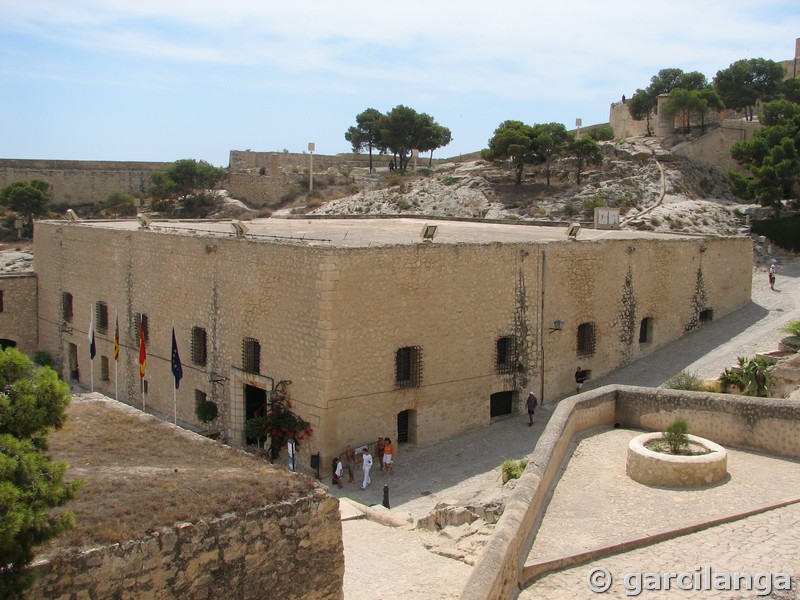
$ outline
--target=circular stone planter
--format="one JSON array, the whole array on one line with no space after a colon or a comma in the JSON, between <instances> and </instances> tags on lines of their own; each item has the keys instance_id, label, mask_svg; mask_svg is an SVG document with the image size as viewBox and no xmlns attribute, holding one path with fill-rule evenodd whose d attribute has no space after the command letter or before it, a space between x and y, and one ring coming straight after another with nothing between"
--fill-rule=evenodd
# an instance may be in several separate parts
<instances>
[{"instance_id":1,"label":"circular stone planter","mask_svg":"<svg viewBox=\"0 0 800 600\"><path fill-rule=\"evenodd\" d=\"M710 452L704 455L686 456L666 454L649 450L645 445L652 440L663 439L661 431L637 436L631 440L628 447L626 471L632 479L642 484L672 487L700 487L723 481L727 475L727 453L725 449L714 442L692 435L688 435L689 442L706 447Z\"/></svg>"}]
</instances>

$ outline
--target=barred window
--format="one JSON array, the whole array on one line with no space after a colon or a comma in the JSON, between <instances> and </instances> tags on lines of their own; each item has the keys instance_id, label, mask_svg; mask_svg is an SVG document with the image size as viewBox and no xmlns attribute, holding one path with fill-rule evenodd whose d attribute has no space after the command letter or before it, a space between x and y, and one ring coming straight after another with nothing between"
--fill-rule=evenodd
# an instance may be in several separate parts
<instances>
[{"instance_id":1,"label":"barred window","mask_svg":"<svg viewBox=\"0 0 800 600\"><path fill-rule=\"evenodd\" d=\"M71 322L73 318L73 297L71 293L67 292L62 292L62 317L65 322Z\"/></svg>"},{"instance_id":2,"label":"barred window","mask_svg":"<svg viewBox=\"0 0 800 600\"><path fill-rule=\"evenodd\" d=\"M110 381L109 360L107 356L101 356L101 381Z\"/></svg>"},{"instance_id":3,"label":"barred window","mask_svg":"<svg viewBox=\"0 0 800 600\"><path fill-rule=\"evenodd\" d=\"M246 337L243 339L242 360L243 370L247 372L260 373L260 343L255 339Z\"/></svg>"},{"instance_id":4,"label":"barred window","mask_svg":"<svg viewBox=\"0 0 800 600\"><path fill-rule=\"evenodd\" d=\"M97 301L95 309L95 324L97 332L105 333L108 329L108 308L105 302Z\"/></svg>"},{"instance_id":5,"label":"barred window","mask_svg":"<svg viewBox=\"0 0 800 600\"><path fill-rule=\"evenodd\" d=\"M577 335L577 355L580 357L592 356L595 352L595 324L590 322L579 324Z\"/></svg>"},{"instance_id":6,"label":"barred window","mask_svg":"<svg viewBox=\"0 0 800 600\"><path fill-rule=\"evenodd\" d=\"M512 336L498 338L496 342L496 369L498 373L510 373L514 371L517 360L516 338Z\"/></svg>"},{"instance_id":7,"label":"barred window","mask_svg":"<svg viewBox=\"0 0 800 600\"><path fill-rule=\"evenodd\" d=\"M134 332L136 341L136 345L138 348L139 340L139 336L140 326L142 327L144 334L145 346L149 345L149 320L147 314L141 313L134 313Z\"/></svg>"},{"instance_id":8,"label":"barred window","mask_svg":"<svg viewBox=\"0 0 800 600\"><path fill-rule=\"evenodd\" d=\"M422 352L420 347L416 346L399 348L396 353L396 386L399 388L419 387L421 382L421 370Z\"/></svg>"},{"instance_id":9,"label":"barred window","mask_svg":"<svg viewBox=\"0 0 800 600\"><path fill-rule=\"evenodd\" d=\"M207 338L206 329L196 326L192 328L192 340L191 353L193 363L200 366L205 366L207 363Z\"/></svg>"}]
</instances>

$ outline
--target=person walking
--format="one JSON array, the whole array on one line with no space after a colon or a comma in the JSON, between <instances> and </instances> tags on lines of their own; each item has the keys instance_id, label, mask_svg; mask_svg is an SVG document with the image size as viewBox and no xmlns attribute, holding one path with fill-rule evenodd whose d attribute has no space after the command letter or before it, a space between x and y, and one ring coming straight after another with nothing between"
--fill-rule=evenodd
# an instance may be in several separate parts
<instances>
[{"instance_id":1,"label":"person walking","mask_svg":"<svg viewBox=\"0 0 800 600\"><path fill-rule=\"evenodd\" d=\"M367 447L364 447L362 451L361 463L364 477L361 489L365 489L369 486L371 482L370 475L370 470L373 464L373 458L369 451Z\"/></svg>"},{"instance_id":2,"label":"person walking","mask_svg":"<svg viewBox=\"0 0 800 600\"><path fill-rule=\"evenodd\" d=\"M383 436L378 436L375 448L376 454L376 458L379 465L380 470L383 470L383 462L384 448L385 444Z\"/></svg>"},{"instance_id":3,"label":"person walking","mask_svg":"<svg viewBox=\"0 0 800 600\"><path fill-rule=\"evenodd\" d=\"M773 261L769 268L768 275L769 282L771 290L774 290L774 286L776 278L777 266Z\"/></svg>"},{"instance_id":4,"label":"person walking","mask_svg":"<svg viewBox=\"0 0 800 600\"><path fill-rule=\"evenodd\" d=\"M393 454L394 456L393 446L391 441L389 437L385 438L383 460L383 470L388 473L393 473Z\"/></svg>"},{"instance_id":5,"label":"person walking","mask_svg":"<svg viewBox=\"0 0 800 600\"><path fill-rule=\"evenodd\" d=\"M531 390L527 398L526 403L526 407L529 418L529 427L533 425L533 420L535 409L537 405L537 398L534 391Z\"/></svg>"},{"instance_id":6,"label":"person walking","mask_svg":"<svg viewBox=\"0 0 800 600\"><path fill-rule=\"evenodd\" d=\"M354 483L354 472L356 461L356 457L355 452L352 448L350 444L348 444L345 451L345 463L344 468L347 470L349 478L348 483Z\"/></svg>"},{"instance_id":7,"label":"person walking","mask_svg":"<svg viewBox=\"0 0 800 600\"><path fill-rule=\"evenodd\" d=\"M332 477L333 483L337 485L339 489L342 488L342 484L341 479L342 477L343 467L342 463L337 456L333 459L334 463L334 469Z\"/></svg>"},{"instance_id":8,"label":"person walking","mask_svg":"<svg viewBox=\"0 0 800 600\"><path fill-rule=\"evenodd\" d=\"M576 393L580 393L584 383L587 379L587 375L585 371L581 370L581 366L578 366L575 373Z\"/></svg>"}]
</instances>

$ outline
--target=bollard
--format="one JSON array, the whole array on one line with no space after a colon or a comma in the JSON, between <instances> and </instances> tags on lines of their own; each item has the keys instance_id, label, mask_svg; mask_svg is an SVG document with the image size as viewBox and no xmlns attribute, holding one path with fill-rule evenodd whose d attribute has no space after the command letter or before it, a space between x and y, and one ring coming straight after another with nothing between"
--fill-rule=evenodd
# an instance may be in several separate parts
<instances>
[{"instance_id":1,"label":"bollard","mask_svg":"<svg viewBox=\"0 0 800 600\"><path fill-rule=\"evenodd\" d=\"M390 509L389 496L389 487L388 485L384 485L383 492L383 499L382 504L385 508Z\"/></svg>"}]
</instances>

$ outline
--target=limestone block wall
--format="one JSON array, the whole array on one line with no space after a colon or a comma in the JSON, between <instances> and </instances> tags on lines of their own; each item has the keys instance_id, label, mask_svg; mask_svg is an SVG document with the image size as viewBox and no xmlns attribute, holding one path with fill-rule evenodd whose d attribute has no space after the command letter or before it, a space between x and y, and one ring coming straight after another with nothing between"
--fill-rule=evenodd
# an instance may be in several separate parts
<instances>
[{"instance_id":1,"label":"limestone block wall","mask_svg":"<svg viewBox=\"0 0 800 600\"><path fill-rule=\"evenodd\" d=\"M103 201L113 190L131 194L145 191L150 186L150 174L155 171L163 171L172 163L150 162L78 161L56 160L40 160L0 159L0 188L18 180L42 179L52 185L52 198L51 203L57 205L82 205Z\"/></svg>"},{"instance_id":2,"label":"limestone block wall","mask_svg":"<svg viewBox=\"0 0 800 600\"><path fill-rule=\"evenodd\" d=\"M33 272L23 274L7 274L0 276L0 297L2 301L2 310L0 310L0 339L15 343L17 348L22 352L31 355L38 349L37 288L37 277Z\"/></svg>"},{"instance_id":3,"label":"limestone block wall","mask_svg":"<svg viewBox=\"0 0 800 600\"><path fill-rule=\"evenodd\" d=\"M91 310L99 300L108 306L110 327L97 333L94 388L134 406L143 406L138 366L137 312L149 316L146 410L172 420L174 412L170 349L173 322L185 372L177 397L178 424L204 430L194 415L196 390L217 403L221 414L215 426L233 446L244 444L243 427L248 415L247 386L269 390L279 381L288 380L294 410L310 422L315 434L299 447L304 465L308 453L321 452L323 466L348 443L362 444L382 435L397 439L399 414L408 416L408 442L425 445L490 423L493 394L511 403L512 413L520 410L526 389L535 389L546 403L573 390L576 365L598 376L645 355L700 325L703 311L717 318L749 302L752 247L749 238L686 238L500 244L410 244L374 247L341 247L235 238L225 235L180 235L164 230L113 229L72 223L41 222L37 227L34 267L39 276L40 347L56 355L63 372L68 372L70 348L79 361L79 381L88 387L90 380L87 332ZM406 388L397 382L397 351L413 347L420 370L418 380ZM208 337L208 364L194 364L191 353L192 327L204 328ZM243 362L243 338L259 341L262 362L257 373L246 372ZM497 342L501 337L515 340L516 355L510 369L497 369ZM116 375L112 355L114 313L119 310L122 350ZM60 300L64 292L72 293L75 317L68 327L61 326ZM589 353L577 347L582 324L592 325L593 344ZM112 362L106 381L100 377L102 359ZM555 319L564 321L563 331L549 332ZM646 340L640 340L643 319L648 319Z\"/></svg>"},{"instance_id":4,"label":"limestone block wall","mask_svg":"<svg viewBox=\"0 0 800 600\"><path fill-rule=\"evenodd\" d=\"M758 121L747 121L736 119L727 119L721 122L721 126L710 130L704 135L691 141L677 145L672 150L675 154L691 158L703 164L714 165L724 171L733 170L742 171L742 167L731 158L730 151L734 143L750 139L755 131L762 127Z\"/></svg>"},{"instance_id":5,"label":"limestone block wall","mask_svg":"<svg viewBox=\"0 0 800 600\"><path fill-rule=\"evenodd\" d=\"M574 373L577 367L591 371L592 376L603 374L646 355L702 324L701 312L710 309L715 319L749 303L751 293L752 245L748 238L698 238L694 240L583 241L548 245L545 254L543 321L548 328L556 319L565 321L563 330L545 336L544 401L574 390ZM595 352L581 352L578 347L579 329L582 324L592 324ZM648 319L646 340L641 341L643 319Z\"/></svg>"},{"instance_id":6,"label":"limestone block wall","mask_svg":"<svg viewBox=\"0 0 800 600\"><path fill-rule=\"evenodd\" d=\"M338 501L318 488L313 496L260 508L242 515L228 514L214 520L179 524L163 529L143 538L40 562L34 565L38 578L26 597L34 599L78 597L93 598L180 598L195 599L218 598L245 599L275 598L323 600L341 598L345 565Z\"/></svg>"},{"instance_id":7,"label":"limestone block wall","mask_svg":"<svg viewBox=\"0 0 800 600\"><path fill-rule=\"evenodd\" d=\"M34 268L41 278L39 316L43 331L40 346L56 355L64 373L68 373L69 344L76 345L81 383L89 387L90 371L87 332L92 309L99 300L108 306L109 328L96 332L95 389L113 398L118 388L120 401L142 408L141 382L139 377L137 313L147 314L149 329L147 352L147 410L172 420L174 408L170 352L173 323L183 366L183 378L177 393L177 423L197 429L207 429L195 416L195 390L218 403L220 414L216 426L233 446L242 445L245 416L244 384L268 389L281 380L293 380L290 391L296 410L318 427L321 383L327 375L320 361L320 304L322 295L319 250L309 249L299 252L290 244L267 244L220 235L198 237L135 229L124 231L64 223L42 222L36 227ZM243 375L243 338L255 339L260 347L260 372L248 378ZM206 365L195 364L191 351L193 327L206 330L208 357ZM75 317L68 328L61 327L61 299L64 292L72 294ZM113 359L114 314L119 312L121 349L116 386ZM101 380L99 363L104 358L112 363L108 380Z\"/></svg>"}]
</instances>

